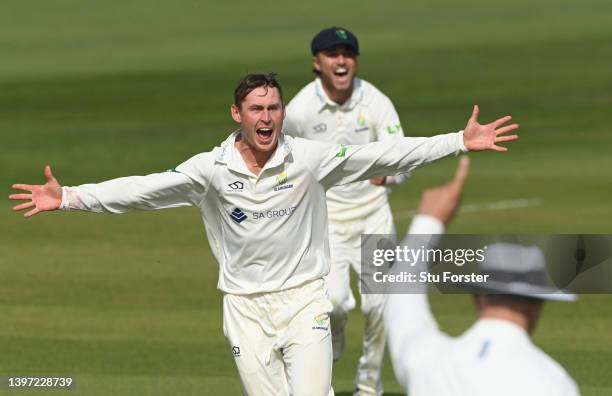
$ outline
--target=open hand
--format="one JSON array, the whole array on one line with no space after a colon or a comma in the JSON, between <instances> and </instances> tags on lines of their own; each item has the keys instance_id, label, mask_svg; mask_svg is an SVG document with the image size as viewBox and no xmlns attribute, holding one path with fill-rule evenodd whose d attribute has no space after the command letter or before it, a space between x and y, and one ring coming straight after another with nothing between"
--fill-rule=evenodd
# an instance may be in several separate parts
<instances>
[{"instance_id":1,"label":"open hand","mask_svg":"<svg viewBox=\"0 0 612 396\"><path fill-rule=\"evenodd\" d=\"M47 180L46 184L42 185L12 184L12 188L20 190L24 190L30 193L9 194L9 199L14 200L27 200L28 202L19 204L13 207L13 210L18 211L26 209L33 208L24 214L24 217L30 217L40 212L56 210L60 207L62 199L62 193L61 186L52 173L50 166L48 164L43 171Z\"/></svg>"},{"instance_id":2,"label":"open hand","mask_svg":"<svg viewBox=\"0 0 612 396\"><path fill-rule=\"evenodd\" d=\"M469 151L494 150L492 151L504 152L508 150L506 147L498 146L496 143L513 141L518 139L518 135L503 135L506 133L519 128L519 124L504 125L513 118L510 116L503 117L491 123L483 125L478 123L479 107L475 105L471 116L464 130L464 144Z\"/></svg>"}]
</instances>

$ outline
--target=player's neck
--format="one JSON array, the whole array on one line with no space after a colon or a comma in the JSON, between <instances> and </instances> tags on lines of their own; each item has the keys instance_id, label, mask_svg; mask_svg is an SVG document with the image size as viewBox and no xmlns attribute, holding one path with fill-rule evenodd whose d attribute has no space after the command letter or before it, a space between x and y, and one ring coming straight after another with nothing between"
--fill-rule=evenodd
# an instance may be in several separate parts
<instances>
[{"instance_id":1,"label":"player's neck","mask_svg":"<svg viewBox=\"0 0 612 396\"><path fill-rule=\"evenodd\" d=\"M340 105L344 104L345 102L349 100L352 95L353 91L353 81L348 89L342 90L337 89L331 84L327 82L322 79L322 86L324 91L330 100Z\"/></svg>"},{"instance_id":2,"label":"player's neck","mask_svg":"<svg viewBox=\"0 0 612 396\"><path fill-rule=\"evenodd\" d=\"M530 319L528 316L521 312L518 312L514 310L501 307L487 307L482 309L479 313L480 318L487 319L496 319L505 320L509 322L513 323L522 328L528 333L531 333L535 324Z\"/></svg>"},{"instance_id":3,"label":"player's neck","mask_svg":"<svg viewBox=\"0 0 612 396\"><path fill-rule=\"evenodd\" d=\"M260 174L268 160L270 159L273 154L275 150L273 150L266 152L259 151L252 147L247 143L245 139L237 139L235 143L235 147L240 153L247 167L251 172L257 176Z\"/></svg>"}]
</instances>

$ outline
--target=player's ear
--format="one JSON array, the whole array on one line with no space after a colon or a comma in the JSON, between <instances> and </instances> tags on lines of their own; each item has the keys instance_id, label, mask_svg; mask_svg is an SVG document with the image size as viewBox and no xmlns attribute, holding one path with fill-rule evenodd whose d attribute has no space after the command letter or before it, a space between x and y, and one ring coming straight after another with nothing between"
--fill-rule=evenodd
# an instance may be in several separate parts
<instances>
[{"instance_id":1,"label":"player's ear","mask_svg":"<svg viewBox=\"0 0 612 396\"><path fill-rule=\"evenodd\" d=\"M237 106L234 104L232 104L231 107L231 115L235 122L240 123L242 122L240 112L238 106Z\"/></svg>"},{"instance_id":2,"label":"player's ear","mask_svg":"<svg viewBox=\"0 0 612 396\"><path fill-rule=\"evenodd\" d=\"M313 67L315 71L319 72L321 71L321 67L319 61L319 59L317 55L315 55L312 57Z\"/></svg>"}]
</instances>

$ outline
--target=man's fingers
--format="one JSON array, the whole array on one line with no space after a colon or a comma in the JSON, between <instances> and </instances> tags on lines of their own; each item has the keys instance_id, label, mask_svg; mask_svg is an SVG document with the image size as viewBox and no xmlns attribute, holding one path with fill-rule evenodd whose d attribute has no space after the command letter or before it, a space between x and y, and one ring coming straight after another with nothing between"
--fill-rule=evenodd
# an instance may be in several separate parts
<instances>
[{"instance_id":1,"label":"man's fingers","mask_svg":"<svg viewBox=\"0 0 612 396\"><path fill-rule=\"evenodd\" d=\"M25 184L13 184L12 187L13 189L24 190L32 192L34 186Z\"/></svg>"},{"instance_id":2,"label":"man's fingers","mask_svg":"<svg viewBox=\"0 0 612 396\"><path fill-rule=\"evenodd\" d=\"M14 211L18 211L29 208L35 206L35 203L31 201L29 202L24 203L14 206L13 209Z\"/></svg>"},{"instance_id":3,"label":"man's fingers","mask_svg":"<svg viewBox=\"0 0 612 396\"><path fill-rule=\"evenodd\" d=\"M509 150L506 147L494 145L490 149L499 152L505 152Z\"/></svg>"},{"instance_id":4,"label":"man's fingers","mask_svg":"<svg viewBox=\"0 0 612 396\"><path fill-rule=\"evenodd\" d=\"M510 141L518 140L520 136L516 135L509 135L507 136L499 136L495 138L495 143L505 142Z\"/></svg>"},{"instance_id":5,"label":"man's fingers","mask_svg":"<svg viewBox=\"0 0 612 396\"><path fill-rule=\"evenodd\" d=\"M477 122L477 121L479 114L479 107L478 105L474 105L472 114L470 118L470 121Z\"/></svg>"},{"instance_id":6,"label":"man's fingers","mask_svg":"<svg viewBox=\"0 0 612 396\"><path fill-rule=\"evenodd\" d=\"M452 182L455 188L457 188L459 192L462 191L469 172L469 166L470 162L469 157L464 155L460 159L454 178Z\"/></svg>"},{"instance_id":7,"label":"man's fingers","mask_svg":"<svg viewBox=\"0 0 612 396\"><path fill-rule=\"evenodd\" d=\"M33 209L28 212L24 214L24 217L30 217L40 212L37 208L35 208Z\"/></svg>"},{"instance_id":8,"label":"man's fingers","mask_svg":"<svg viewBox=\"0 0 612 396\"><path fill-rule=\"evenodd\" d=\"M9 199L14 200L31 200L32 198L32 194L11 194L10 196L9 194Z\"/></svg>"},{"instance_id":9,"label":"man's fingers","mask_svg":"<svg viewBox=\"0 0 612 396\"><path fill-rule=\"evenodd\" d=\"M512 117L508 115L509 116L505 116L496 120L492 123L495 129L499 128L499 127L512 119Z\"/></svg>"},{"instance_id":10,"label":"man's fingers","mask_svg":"<svg viewBox=\"0 0 612 396\"><path fill-rule=\"evenodd\" d=\"M55 179L52 173L52 171L50 165L46 165L44 169L44 174L48 181L54 181Z\"/></svg>"},{"instance_id":11,"label":"man's fingers","mask_svg":"<svg viewBox=\"0 0 612 396\"><path fill-rule=\"evenodd\" d=\"M508 132L519 128L519 125L517 124L510 124L512 125L505 126L501 128L497 129L496 129L495 133L498 135L503 134Z\"/></svg>"}]
</instances>

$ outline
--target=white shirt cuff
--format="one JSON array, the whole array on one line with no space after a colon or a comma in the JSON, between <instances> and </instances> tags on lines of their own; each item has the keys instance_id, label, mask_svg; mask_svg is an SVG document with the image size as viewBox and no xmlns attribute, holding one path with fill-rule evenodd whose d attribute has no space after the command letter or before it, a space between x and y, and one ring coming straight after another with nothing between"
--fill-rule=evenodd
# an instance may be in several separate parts
<instances>
[{"instance_id":1,"label":"white shirt cuff","mask_svg":"<svg viewBox=\"0 0 612 396\"><path fill-rule=\"evenodd\" d=\"M444 224L438 219L432 216L424 214L417 214L413 219L410 225L408 233L411 234L426 234L430 235L437 234L443 234L445 230Z\"/></svg>"},{"instance_id":2,"label":"white shirt cuff","mask_svg":"<svg viewBox=\"0 0 612 396\"><path fill-rule=\"evenodd\" d=\"M459 140L458 144L459 144L460 151L464 153L469 152L464 143L464 131L462 130L458 132Z\"/></svg>"}]
</instances>

